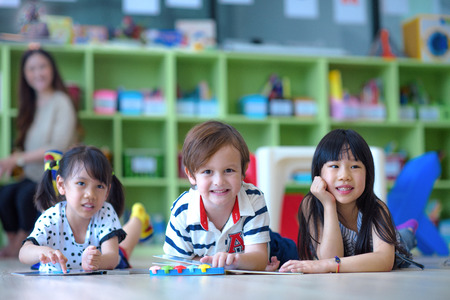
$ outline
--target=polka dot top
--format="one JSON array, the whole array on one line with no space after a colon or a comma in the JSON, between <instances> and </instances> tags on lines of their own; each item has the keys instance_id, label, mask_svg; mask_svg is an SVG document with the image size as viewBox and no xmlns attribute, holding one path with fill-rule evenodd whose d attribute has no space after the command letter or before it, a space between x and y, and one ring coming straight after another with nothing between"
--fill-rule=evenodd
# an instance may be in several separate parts
<instances>
[{"instance_id":1,"label":"polka dot top","mask_svg":"<svg viewBox=\"0 0 450 300\"><path fill-rule=\"evenodd\" d=\"M102 208L92 217L86 233L84 244L78 244L75 240L73 233L66 216L66 201L62 201L45 211L38 219L32 232L26 240L32 241L35 245L46 246L60 250L68 260L66 265L68 269L82 269L82 253L88 246L93 245L100 249L101 244L111 238L117 236L120 242L125 238L126 234L121 227L119 218L111 204L106 201ZM41 264L39 270L45 272L61 270L60 266L49 263L45 265Z\"/></svg>"}]
</instances>

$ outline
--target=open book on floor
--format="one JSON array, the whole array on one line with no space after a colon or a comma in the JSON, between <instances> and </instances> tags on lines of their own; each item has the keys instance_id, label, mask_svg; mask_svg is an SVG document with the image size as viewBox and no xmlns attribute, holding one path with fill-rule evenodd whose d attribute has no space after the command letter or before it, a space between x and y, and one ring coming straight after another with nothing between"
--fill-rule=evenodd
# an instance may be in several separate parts
<instances>
[{"instance_id":1,"label":"open book on floor","mask_svg":"<svg viewBox=\"0 0 450 300\"><path fill-rule=\"evenodd\" d=\"M199 272L194 274L188 274L190 271L179 271L177 275L207 275L230 274L248 274L271 275L300 275L303 273L286 273L275 271L272 272L268 271L237 270L223 268L210 268L214 270L204 272L203 274ZM194 265L198 268L204 265L210 265L201 263L200 261L188 259L176 256L164 254L162 255L154 255L155 258L161 259L166 261L170 261L172 263L166 264L165 271L167 275L176 275L175 271L171 271L170 267L177 268L176 264L183 266L190 266L191 272L196 272ZM157 270L152 266L154 274L164 274L160 269ZM165 265L160 263L153 263L159 265ZM223 272L219 272L219 269L223 269ZM150 275L152 275L152 270L150 270ZM167 264L169 267L167 269Z\"/></svg>"},{"instance_id":2,"label":"open book on floor","mask_svg":"<svg viewBox=\"0 0 450 300\"><path fill-rule=\"evenodd\" d=\"M130 269L122 269L106 270L86 271L79 269L72 269L65 273L61 271L49 272L33 271L17 272L10 273L13 275L26 276L74 276L97 275L120 275L143 274L148 274L149 270L145 269L132 268Z\"/></svg>"}]
</instances>

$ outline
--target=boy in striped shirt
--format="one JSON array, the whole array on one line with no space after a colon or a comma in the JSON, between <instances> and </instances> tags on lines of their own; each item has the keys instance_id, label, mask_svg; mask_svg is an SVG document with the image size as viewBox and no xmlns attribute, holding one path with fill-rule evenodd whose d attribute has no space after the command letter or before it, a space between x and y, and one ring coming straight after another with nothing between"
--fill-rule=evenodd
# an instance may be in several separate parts
<instances>
[{"instance_id":1,"label":"boy in striped shirt","mask_svg":"<svg viewBox=\"0 0 450 300\"><path fill-rule=\"evenodd\" d=\"M274 256L268 265L268 245L272 234L269 228L269 216L263 193L256 187L243 181L250 158L248 147L240 134L233 126L217 121L208 121L192 128L187 135L182 149L183 161L186 173L191 184L191 189L177 198L171 209L171 215L167 227L164 248L165 253L186 258L194 259L210 264L214 267L223 267L231 269L260 270L275 270L279 264L278 259ZM295 248L293 241L291 246Z\"/></svg>"}]
</instances>

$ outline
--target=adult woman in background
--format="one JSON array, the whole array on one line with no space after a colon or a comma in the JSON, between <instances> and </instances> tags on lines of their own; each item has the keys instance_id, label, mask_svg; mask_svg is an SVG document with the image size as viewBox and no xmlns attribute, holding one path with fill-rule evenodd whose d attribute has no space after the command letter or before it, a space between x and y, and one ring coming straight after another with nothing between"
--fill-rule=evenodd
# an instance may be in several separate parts
<instances>
[{"instance_id":1,"label":"adult woman in background","mask_svg":"<svg viewBox=\"0 0 450 300\"><path fill-rule=\"evenodd\" d=\"M0 190L0 217L8 238L8 245L0 250L0 257L17 257L21 244L31 231L39 213L34 206L33 199L37 184L44 172L44 152L50 149L64 151L77 140L77 114L74 104L68 95L62 79L59 73L53 58L49 53L38 46L33 46L22 55L18 97L17 138L15 142L15 149L9 157L0 160L0 178L5 174L8 178L15 167L22 167L25 175L16 182L3 186Z\"/></svg>"}]
</instances>

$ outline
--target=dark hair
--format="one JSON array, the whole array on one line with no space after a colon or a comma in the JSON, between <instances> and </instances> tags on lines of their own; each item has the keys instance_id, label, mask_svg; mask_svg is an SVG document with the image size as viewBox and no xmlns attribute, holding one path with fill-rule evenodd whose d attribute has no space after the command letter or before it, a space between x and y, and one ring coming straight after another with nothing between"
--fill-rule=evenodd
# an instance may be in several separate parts
<instances>
[{"instance_id":1,"label":"dark hair","mask_svg":"<svg viewBox=\"0 0 450 300\"><path fill-rule=\"evenodd\" d=\"M75 146L65 153L59 162L53 161L49 163L51 167L58 165L58 170L56 174L60 176L64 179L70 178L73 173L85 167L88 174L92 177L103 183L107 186L111 186L107 200L114 208L119 217L123 214L125 198L122 184L114 174L110 163L104 154L98 148L91 146ZM46 210L60 201L64 200L64 196L56 194L52 180L52 170L48 169L44 173L35 196L35 204L39 211Z\"/></svg>"},{"instance_id":2,"label":"dark hair","mask_svg":"<svg viewBox=\"0 0 450 300\"><path fill-rule=\"evenodd\" d=\"M61 91L67 94L67 90L57 68L54 60L50 53L40 48L36 49L30 49L23 53L20 66L20 75L18 91L18 116L17 120L18 136L15 142L17 147L24 151L24 144L27 133L33 121L36 108L37 96L35 91L28 83L25 76L25 64L32 55L39 54L45 57L50 63L52 69L53 77L51 85L54 90Z\"/></svg>"},{"instance_id":3,"label":"dark hair","mask_svg":"<svg viewBox=\"0 0 450 300\"><path fill-rule=\"evenodd\" d=\"M362 214L362 222L360 231L357 238L355 249L355 254L367 253L372 251L371 242L372 226L375 226L375 230L378 236L385 242L393 245L403 253L407 253L399 244L396 237L395 227L391 216L387 207L375 194L373 190L375 177L374 161L370 148L364 139L354 130L335 129L325 135L319 143L314 153L311 170L311 177L320 176L323 165L330 161L338 161L350 151L357 161L361 161L364 165L366 170L366 177L365 188L362 194L356 201L356 206ZM298 211L299 226L298 243L298 250L300 259L312 259L317 258L313 241L318 243L318 230L319 226L323 226L324 220L324 209L322 203L310 192L308 192L301 204ZM313 227L315 233L310 233Z\"/></svg>"},{"instance_id":4,"label":"dark hair","mask_svg":"<svg viewBox=\"0 0 450 300\"><path fill-rule=\"evenodd\" d=\"M250 156L248 147L245 141L239 132L233 126L217 121L208 121L197 125L189 131L185 139L182 150L183 163L190 173L194 176L195 172L206 162L220 149L225 146L231 145L240 152L241 160L242 175L245 176L245 171L246 167L250 161Z\"/></svg>"}]
</instances>

